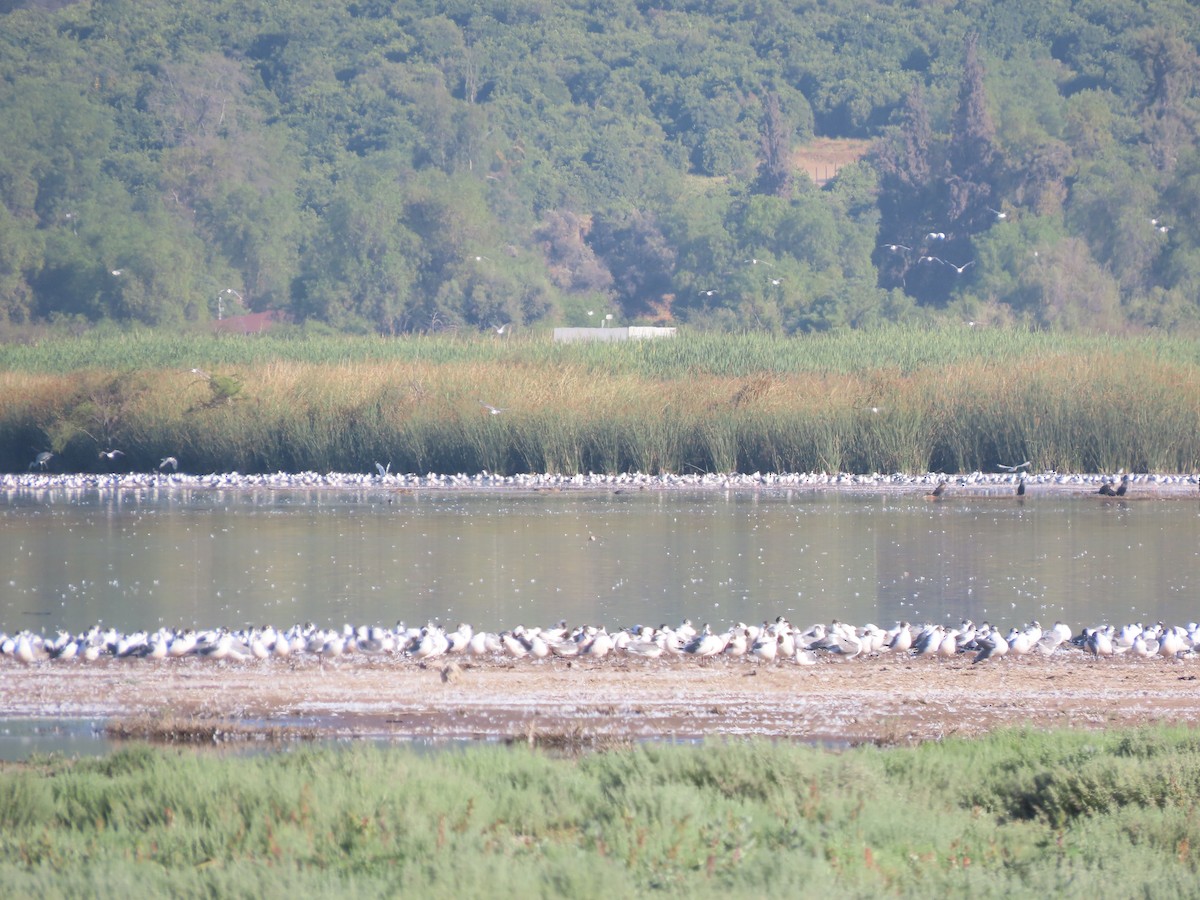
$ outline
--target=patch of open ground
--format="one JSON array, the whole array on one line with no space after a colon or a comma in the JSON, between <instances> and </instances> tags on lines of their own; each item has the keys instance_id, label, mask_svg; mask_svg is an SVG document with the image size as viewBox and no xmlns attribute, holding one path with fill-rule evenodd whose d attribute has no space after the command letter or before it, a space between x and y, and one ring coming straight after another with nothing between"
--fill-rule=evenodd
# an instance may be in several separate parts
<instances>
[{"instance_id":1,"label":"patch of open ground","mask_svg":"<svg viewBox=\"0 0 1200 900\"><path fill-rule=\"evenodd\" d=\"M409 659L355 655L321 665L315 660L273 660L230 663L189 660L22 664L0 659L0 708L6 716L41 718L89 717L121 722L165 722L168 730L215 722L232 729L271 735L391 737L398 739L451 739L565 741L582 746L651 739L688 739L750 735L841 745L863 743L893 744L980 734L1004 726L1097 728L1194 719L1200 714L1200 663L1190 660L1094 660L1078 651L1061 651L1050 657L1008 658L972 666L969 658L942 660L892 656L803 667L788 663L768 667L737 659L646 661L640 659L472 661L418 663Z\"/></svg>"}]
</instances>

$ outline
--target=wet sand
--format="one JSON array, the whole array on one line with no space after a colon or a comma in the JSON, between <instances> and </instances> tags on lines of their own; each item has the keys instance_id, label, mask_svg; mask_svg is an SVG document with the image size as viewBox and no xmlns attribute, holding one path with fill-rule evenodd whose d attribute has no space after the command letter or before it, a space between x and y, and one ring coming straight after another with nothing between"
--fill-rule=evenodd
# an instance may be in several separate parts
<instances>
[{"instance_id":1,"label":"wet sand","mask_svg":"<svg viewBox=\"0 0 1200 900\"><path fill-rule=\"evenodd\" d=\"M759 665L744 659L650 661L624 658L600 660L471 660L416 662L409 659L353 656L322 664L312 659L223 662L192 660L37 663L26 667L11 659L0 659L0 716L27 718L93 718L111 721L217 722L235 727L344 737L562 741L584 746L643 739L689 739L752 735L841 746L862 743L895 744L979 734L1006 726L1098 728L1156 722L1191 722L1200 716L1200 660L1091 659L1078 650L1059 651L1052 657L1009 658L972 665L970 657L945 660L890 656L839 663Z\"/></svg>"}]
</instances>

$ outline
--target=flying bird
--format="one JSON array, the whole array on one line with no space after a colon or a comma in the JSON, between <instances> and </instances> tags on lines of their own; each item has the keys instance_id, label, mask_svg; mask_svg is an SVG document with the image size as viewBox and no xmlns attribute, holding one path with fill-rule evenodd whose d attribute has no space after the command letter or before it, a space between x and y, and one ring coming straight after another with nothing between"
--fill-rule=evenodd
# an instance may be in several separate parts
<instances>
[{"instance_id":1,"label":"flying bird","mask_svg":"<svg viewBox=\"0 0 1200 900\"><path fill-rule=\"evenodd\" d=\"M997 467L1002 471L1009 472L1015 472L1027 468L1031 465L1031 461L1027 460L1017 465L1009 465L997 463Z\"/></svg>"},{"instance_id":2,"label":"flying bird","mask_svg":"<svg viewBox=\"0 0 1200 900\"><path fill-rule=\"evenodd\" d=\"M498 408L483 402L484 401L479 401L480 405L492 415L498 415L507 410L505 408Z\"/></svg>"},{"instance_id":3,"label":"flying bird","mask_svg":"<svg viewBox=\"0 0 1200 900\"><path fill-rule=\"evenodd\" d=\"M987 207L990 212L993 213L998 220L1006 220L1008 213L989 207Z\"/></svg>"},{"instance_id":4,"label":"flying bird","mask_svg":"<svg viewBox=\"0 0 1200 900\"><path fill-rule=\"evenodd\" d=\"M744 260L744 263L754 265L764 265L770 267L774 267L772 264L764 260L759 259L755 258Z\"/></svg>"},{"instance_id":5,"label":"flying bird","mask_svg":"<svg viewBox=\"0 0 1200 900\"><path fill-rule=\"evenodd\" d=\"M955 264L945 260L939 260L944 264L954 269L960 276L964 272L966 268L975 263L974 260L969 261L961 266L955 265Z\"/></svg>"},{"instance_id":6,"label":"flying bird","mask_svg":"<svg viewBox=\"0 0 1200 900\"><path fill-rule=\"evenodd\" d=\"M893 253L901 251L910 251L911 247L894 243L882 244L881 247L886 249Z\"/></svg>"},{"instance_id":7,"label":"flying bird","mask_svg":"<svg viewBox=\"0 0 1200 900\"><path fill-rule=\"evenodd\" d=\"M169 457L162 458L158 467L160 469L170 468L173 472L178 470L178 460L173 456L167 456Z\"/></svg>"},{"instance_id":8,"label":"flying bird","mask_svg":"<svg viewBox=\"0 0 1200 900\"><path fill-rule=\"evenodd\" d=\"M946 239L946 234L943 232L930 232L923 237L927 241L942 241Z\"/></svg>"},{"instance_id":9,"label":"flying bird","mask_svg":"<svg viewBox=\"0 0 1200 900\"><path fill-rule=\"evenodd\" d=\"M706 290L700 290L699 293L701 295L710 297L715 295L719 292L714 289L710 289Z\"/></svg>"},{"instance_id":10,"label":"flying bird","mask_svg":"<svg viewBox=\"0 0 1200 900\"><path fill-rule=\"evenodd\" d=\"M511 323L505 323L498 326L493 326L493 329L497 335L503 335Z\"/></svg>"},{"instance_id":11,"label":"flying bird","mask_svg":"<svg viewBox=\"0 0 1200 900\"><path fill-rule=\"evenodd\" d=\"M113 461L125 455L124 452L118 449L111 449L113 450L101 451L99 453L99 458L105 458L111 461Z\"/></svg>"},{"instance_id":12,"label":"flying bird","mask_svg":"<svg viewBox=\"0 0 1200 900\"><path fill-rule=\"evenodd\" d=\"M377 461L374 463L378 473L381 478L387 476L390 472L390 460L385 468L385 466Z\"/></svg>"}]
</instances>

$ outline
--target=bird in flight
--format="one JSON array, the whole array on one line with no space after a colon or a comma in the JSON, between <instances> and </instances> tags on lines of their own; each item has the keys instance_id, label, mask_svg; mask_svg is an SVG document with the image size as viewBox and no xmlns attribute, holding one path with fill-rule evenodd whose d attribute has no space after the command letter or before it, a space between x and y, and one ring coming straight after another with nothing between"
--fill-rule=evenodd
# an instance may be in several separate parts
<instances>
[{"instance_id":1,"label":"bird in flight","mask_svg":"<svg viewBox=\"0 0 1200 900\"><path fill-rule=\"evenodd\" d=\"M744 260L744 263L754 265L762 265L770 267L774 267L774 265L764 260L759 259L755 258Z\"/></svg>"},{"instance_id":2,"label":"bird in flight","mask_svg":"<svg viewBox=\"0 0 1200 900\"><path fill-rule=\"evenodd\" d=\"M99 458L104 458L113 461L125 455L124 452L118 449L113 449L105 451L99 451Z\"/></svg>"},{"instance_id":3,"label":"bird in flight","mask_svg":"<svg viewBox=\"0 0 1200 900\"><path fill-rule=\"evenodd\" d=\"M701 295L710 297L715 295L719 292L716 289L700 290L699 293Z\"/></svg>"},{"instance_id":4,"label":"bird in flight","mask_svg":"<svg viewBox=\"0 0 1200 900\"><path fill-rule=\"evenodd\" d=\"M930 232L923 237L927 241L942 241L946 239L946 234L943 232Z\"/></svg>"},{"instance_id":5,"label":"bird in flight","mask_svg":"<svg viewBox=\"0 0 1200 900\"><path fill-rule=\"evenodd\" d=\"M960 275L964 273L965 269L974 263L974 260L969 261L961 266L955 265L955 264L945 260L939 260L944 264L954 269Z\"/></svg>"},{"instance_id":6,"label":"bird in flight","mask_svg":"<svg viewBox=\"0 0 1200 900\"><path fill-rule=\"evenodd\" d=\"M390 460L386 467L377 461L376 460L375 465L377 470L380 477L386 477L390 472Z\"/></svg>"},{"instance_id":7,"label":"bird in flight","mask_svg":"<svg viewBox=\"0 0 1200 900\"><path fill-rule=\"evenodd\" d=\"M158 467L160 469L170 468L173 471L177 471L178 467L178 460L173 456L169 456L162 459Z\"/></svg>"},{"instance_id":8,"label":"bird in flight","mask_svg":"<svg viewBox=\"0 0 1200 900\"><path fill-rule=\"evenodd\" d=\"M895 243L879 245L893 253L901 251L909 251L912 249L907 246Z\"/></svg>"},{"instance_id":9,"label":"bird in flight","mask_svg":"<svg viewBox=\"0 0 1200 900\"><path fill-rule=\"evenodd\" d=\"M493 329L497 335L503 335L511 323L505 323L498 326L493 326Z\"/></svg>"},{"instance_id":10,"label":"bird in flight","mask_svg":"<svg viewBox=\"0 0 1200 900\"><path fill-rule=\"evenodd\" d=\"M505 411L505 408L498 408L483 402L484 401L479 401L480 405L492 415L498 415Z\"/></svg>"},{"instance_id":11,"label":"bird in flight","mask_svg":"<svg viewBox=\"0 0 1200 900\"><path fill-rule=\"evenodd\" d=\"M999 220L1005 220L1008 215L1007 213L990 207L987 207L989 211Z\"/></svg>"},{"instance_id":12,"label":"bird in flight","mask_svg":"<svg viewBox=\"0 0 1200 900\"><path fill-rule=\"evenodd\" d=\"M1014 472L1028 468L1031 464L1031 460L1027 460L1017 465L1009 465L998 463L997 466L1000 470L1007 472Z\"/></svg>"}]
</instances>

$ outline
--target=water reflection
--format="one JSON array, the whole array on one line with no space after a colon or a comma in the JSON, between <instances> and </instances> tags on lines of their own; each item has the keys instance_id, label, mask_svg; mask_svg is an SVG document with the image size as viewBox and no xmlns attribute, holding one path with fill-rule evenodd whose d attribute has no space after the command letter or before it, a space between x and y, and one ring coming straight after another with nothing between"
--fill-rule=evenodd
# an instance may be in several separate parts
<instances>
[{"instance_id":1,"label":"water reflection","mask_svg":"<svg viewBox=\"0 0 1200 900\"><path fill-rule=\"evenodd\" d=\"M784 613L798 623L839 618L858 623L969 617L1007 624L1062 618L1074 627L1097 619L1194 620L1200 506L1184 500L1118 502L1089 497L990 498L928 503L922 497L828 492L714 492L504 493L173 490L111 493L58 490L0 494L0 629L81 630L99 621L124 629L173 625L423 622L433 618L491 628L557 621L608 623L763 620Z\"/></svg>"}]
</instances>

